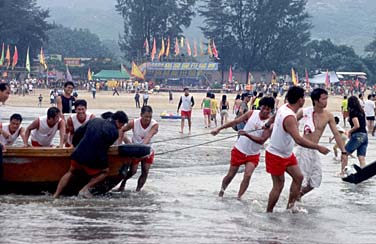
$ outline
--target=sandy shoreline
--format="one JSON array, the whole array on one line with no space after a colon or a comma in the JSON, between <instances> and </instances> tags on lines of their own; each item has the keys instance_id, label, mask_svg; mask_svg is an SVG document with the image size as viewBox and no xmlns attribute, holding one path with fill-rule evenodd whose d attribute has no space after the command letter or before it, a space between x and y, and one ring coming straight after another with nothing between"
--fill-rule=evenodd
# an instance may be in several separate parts
<instances>
[{"instance_id":1,"label":"sandy shoreline","mask_svg":"<svg viewBox=\"0 0 376 244\"><path fill-rule=\"evenodd\" d=\"M121 92L119 97L118 95L113 96L111 91L101 91L96 93L96 99L93 99L91 93L80 89L78 98L87 100L88 105L88 109L110 110L111 111L115 110L136 111L133 92L132 94ZM11 94L5 106L10 107L15 107L38 108L38 97L41 93L43 97L42 108L50 108L49 89L35 89L34 94L22 96ZM149 103L158 114L164 111L172 112L176 112L178 101L183 92L179 93L175 92L173 95L173 103L168 103L168 93L166 92L157 94L150 94ZM327 109L332 112L339 112L341 104L342 98L341 96L330 96ZM195 100L194 112L195 114L199 113L201 101L205 97L206 93L192 93ZM226 94L230 103L230 108L232 109L235 97L235 94ZM305 106L311 106L311 100L308 96L306 99ZM221 100L222 94L216 93L216 98L218 102ZM280 105L282 102L283 98L279 97ZM142 93L141 95L140 101L142 106Z\"/></svg>"}]
</instances>

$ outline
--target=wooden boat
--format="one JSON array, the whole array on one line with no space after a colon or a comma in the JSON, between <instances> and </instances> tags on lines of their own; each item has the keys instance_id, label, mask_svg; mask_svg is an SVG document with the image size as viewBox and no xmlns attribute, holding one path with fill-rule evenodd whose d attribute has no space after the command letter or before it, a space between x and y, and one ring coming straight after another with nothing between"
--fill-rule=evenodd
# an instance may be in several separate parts
<instances>
[{"instance_id":1,"label":"wooden boat","mask_svg":"<svg viewBox=\"0 0 376 244\"><path fill-rule=\"evenodd\" d=\"M6 150L3 154L2 171L3 171L2 178L0 174L0 194L7 194L11 193L22 194L40 194L44 192L54 192L60 179L70 169L70 156L74 149L72 148L33 148L11 147ZM150 147L142 145L121 145L117 147L111 147L108 152L109 160L109 173L105 181L98 185L93 189L92 193L97 194L105 193L119 183L122 178L120 171L124 174L132 159L146 157L150 152ZM66 190L64 194L68 195L77 194L79 189L88 182L89 178L83 175L74 180L72 188Z\"/></svg>"},{"instance_id":2,"label":"wooden boat","mask_svg":"<svg viewBox=\"0 0 376 244\"><path fill-rule=\"evenodd\" d=\"M181 116L180 115L176 115L170 114L172 115L160 115L161 119L181 119Z\"/></svg>"}]
</instances>

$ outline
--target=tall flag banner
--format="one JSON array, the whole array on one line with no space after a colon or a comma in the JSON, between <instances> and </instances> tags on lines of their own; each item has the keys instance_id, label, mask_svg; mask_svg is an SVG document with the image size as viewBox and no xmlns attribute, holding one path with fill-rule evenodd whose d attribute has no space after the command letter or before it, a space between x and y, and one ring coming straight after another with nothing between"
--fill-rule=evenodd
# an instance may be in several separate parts
<instances>
[{"instance_id":1,"label":"tall flag banner","mask_svg":"<svg viewBox=\"0 0 376 244\"><path fill-rule=\"evenodd\" d=\"M195 39L194 41L194 46L193 57L197 57L198 56L197 51L197 44Z\"/></svg>"},{"instance_id":2,"label":"tall flag banner","mask_svg":"<svg viewBox=\"0 0 376 244\"><path fill-rule=\"evenodd\" d=\"M325 84L327 89L331 88L330 87L330 79L328 70L326 71Z\"/></svg>"},{"instance_id":3,"label":"tall flag banner","mask_svg":"<svg viewBox=\"0 0 376 244\"><path fill-rule=\"evenodd\" d=\"M214 40L213 39L212 46L212 52L213 56L217 59L219 59L218 54L218 52L216 48Z\"/></svg>"},{"instance_id":4,"label":"tall flag banner","mask_svg":"<svg viewBox=\"0 0 376 244\"><path fill-rule=\"evenodd\" d=\"M204 49L203 44L201 39L200 42L200 56L203 56L204 54Z\"/></svg>"},{"instance_id":5,"label":"tall flag banner","mask_svg":"<svg viewBox=\"0 0 376 244\"><path fill-rule=\"evenodd\" d=\"M211 57L213 55L211 46L210 41L209 39L208 44L208 53L210 56Z\"/></svg>"},{"instance_id":6,"label":"tall flag banner","mask_svg":"<svg viewBox=\"0 0 376 244\"><path fill-rule=\"evenodd\" d=\"M248 76L247 85L250 85L252 81L252 76L251 72L248 72Z\"/></svg>"},{"instance_id":7,"label":"tall flag banner","mask_svg":"<svg viewBox=\"0 0 376 244\"><path fill-rule=\"evenodd\" d=\"M70 73L68 65L66 67L66 80L69 81L73 81L73 79L71 73Z\"/></svg>"},{"instance_id":8,"label":"tall flag banner","mask_svg":"<svg viewBox=\"0 0 376 244\"><path fill-rule=\"evenodd\" d=\"M144 43L145 53L147 55L149 55L149 46L148 39L146 38Z\"/></svg>"},{"instance_id":9,"label":"tall flag banner","mask_svg":"<svg viewBox=\"0 0 376 244\"><path fill-rule=\"evenodd\" d=\"M0 65L1 67L4 63L4 55L5 49L4 51L5 47L3 42L2 46L2 50L0 60Z\"/></svg>"},{"instance_id":10,"label":"tall flag banner","mask_svg":"<svg viewBox=\"0 0 376 244\"><path fill-rule=\"evenodd\" d=\"M274 70L273 72L272 70L272 74L271 83L273 84L277 84L277 75Z\"/></svg>"},{"instance_id":11,"label":"tall flag banner","mask_svg":"<svg viewBox=\"0 0 376 244\"><path fill-rule=\"evenodd\" d=\"M232 83L233 79L232 68L231 64L230 66L228 78L228 82L231 83Z\"/></svg>"},{"instance_id":12,"label":"tall flag banner","mask_svg":"<svg viewBox=\"0 0 376 244\"><path fill-rule=\"evenodd\" d=\"M180 47L182 47L183 49L184 45L184 37L181 37L180 40Z\"/></svg>"},{"instance_id":13,"label":"tall flag banner","mask_svg":"<svg viewBox=\"0 0 376 244\"><path fill-rule=\"evenodd\" d=\"M27 49L26 60L26 66L25 64L26 69L28 72L29 74L31 70L30 63L29 50L29 46Z\"/></svg>"},{"instance_id":14,"label":"tall flag banner","mask_svg":"<svg viewBox=\"0 0 376 244\"><path fill-rule=\"evenodd\" d=\"M167 42L167 48L166 46L165 56L168 57L170 53L170 37L168 37Z\"/></svg>"},{"instance_id":15,"label":"tall flag banner","mask_svg":"<svg viewBox=\"0 0 376 244\"><path fill-rule=\"evenodd\" d=\"M160 60L160 59L165 53L165 45L164 40L162 37L161 48L158 55L158 59Z\"/></svg>"},{"instance_id":16,"label":"tall flag banner","mask_svg":"<svg viewBox=\"0 0 376 244\"><path fill-rule=\"evenodd\" d=\"M186 39L186 48L188 56L192 56L192 54L190 44L188 39Z\"/></svg>"},{"instance_id":17,"label":"tall flag banner","mask_svg":"<svg viewBox=\"0 0 376 244\"><path fill-rule=\"evenodd\" d=\"M156 40L154 36L153 41L153 47L151 53L151 60L153 61L155 57L156 51Z\"/></svg>"},{"instance_id":18,"label":"tall flag banner","mask_svg":"<svg viewBox=\"0 0 376 244\"><path fill-rule=\"evenodd\" d=\"M293 83L295 87L296 85L297 87L298 83L295 72L293 68L291 68L291 75L292 83Z\"/></svg>"},{"instance_id":19,"label":"tall flag banner","mask_svg":"<svg viewBox=\"0 0 376 244\"><path fill-rule=\"evenodd\" d=\"M90 67L89 66L87 76L87 80L90 81L92 80L92 75Z\"/></svg>"},{"instance_id":20,"label":"tall flag banner","mask_svg":"<svg viewBox=\"0 0 376 244\"><path fill-rule=\"evenodd\" d=\"M10 67L11 61L10 49L9 45L7 45L7 49L5 59L7 67L7 69Z\"/></svg>"},{"instance_id":21,"label":"tall flag banner","mask_svg":"<svg viewBox=\"0 0 376 244\"><path fill-rule=\"evenodd\" d=\"M175 41L175 49L174 47L175 56L179 55L180 54L180 50L178 40L176 36Z\"/></svg>"},{"instance_id":22,"label":"tall flag banner","mask_svg":"<svg viewBox=\"0 0 376 244\"><path fill-rule=\"evenodd\" d=\"M310 90L310 86L308 73L307 69L305 69L306 83L306 91L309 92Z\"/></svg>"},{"instance_id":23,"label":"tall flag banner","mask_svg":"<svg viewBox=\"0 0 376 244\"><path fill-rule=\"evenodd\" d=\"M137 78L144 80L144 75L135 63L132 60L132 66L131 75Z\"/></svg>"},{"instance_id":24,"label":"tall flag banner","mask_svg":"<svg viewBox=\"0 0 376 244\"><path fill-rule=\"evenodd\" d=\"M41 65L43 65L45 70L47 70L48 67L46 63L44 54L43 49L41 46L39 61Z\"/></svg>"},{"instance_id":25,"label":"tall flag banner","mask_svg":"<svg viewBox=\"0 0 376 244\"><path fill-rule=\"evenodd\" d=\"M16 46L15 45L14 56L13 54L12 65L12 71L18 62L18 51Z\"/></svg>"}]
</instances>

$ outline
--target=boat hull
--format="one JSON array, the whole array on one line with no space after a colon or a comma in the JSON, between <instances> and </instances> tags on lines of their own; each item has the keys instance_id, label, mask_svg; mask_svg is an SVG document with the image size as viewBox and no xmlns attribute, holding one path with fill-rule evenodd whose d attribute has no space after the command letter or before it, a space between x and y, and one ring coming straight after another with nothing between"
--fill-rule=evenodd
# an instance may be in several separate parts
<instances>
[{"instance_id":1,"label":"boat hull","mask_svg":"<svg viewBox=\"0 0 376 244\"><path fill-rule=\"evenodd\" d=\"M7 148L7 151L3 153L3 161L2 166L3 174L0 181L0 194L7 194L11 193L22 194L42 194L48 192L53 193L56 189L58 183L61 178L70 169L70 156L73 151L73 148L14 148ZM121 173L120 175L118 170L125 171L128 166L134 158L120 153L118 147L111 147L108 152L109 160L109 173L106 179L95 188L93 193L101 194L106 192L119 183L122 178ZM63 192L67 195L77 194L79 189L88 182L89 178L85 175L77 175L71 185L74 186Z\"/></svg>"}]
</instances>

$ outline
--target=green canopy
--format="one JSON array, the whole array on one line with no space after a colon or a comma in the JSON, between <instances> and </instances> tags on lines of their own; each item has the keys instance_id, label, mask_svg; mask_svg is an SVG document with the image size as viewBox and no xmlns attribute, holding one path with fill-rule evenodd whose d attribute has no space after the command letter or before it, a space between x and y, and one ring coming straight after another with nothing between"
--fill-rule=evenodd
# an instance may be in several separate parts
<instances>
[{"instance_id":1,"label":"green canopy","mask_svg":"<svg viewBox=\"0 0 376 244\"><path fill-rule=\"evenodd\" d=\"M108 80L113 80L111 79L118 80L125 80L130 78L129 74L125 71L115 70L102 70L98 73L93 75L93 79Z\"/></svg>"}]
</instances>

